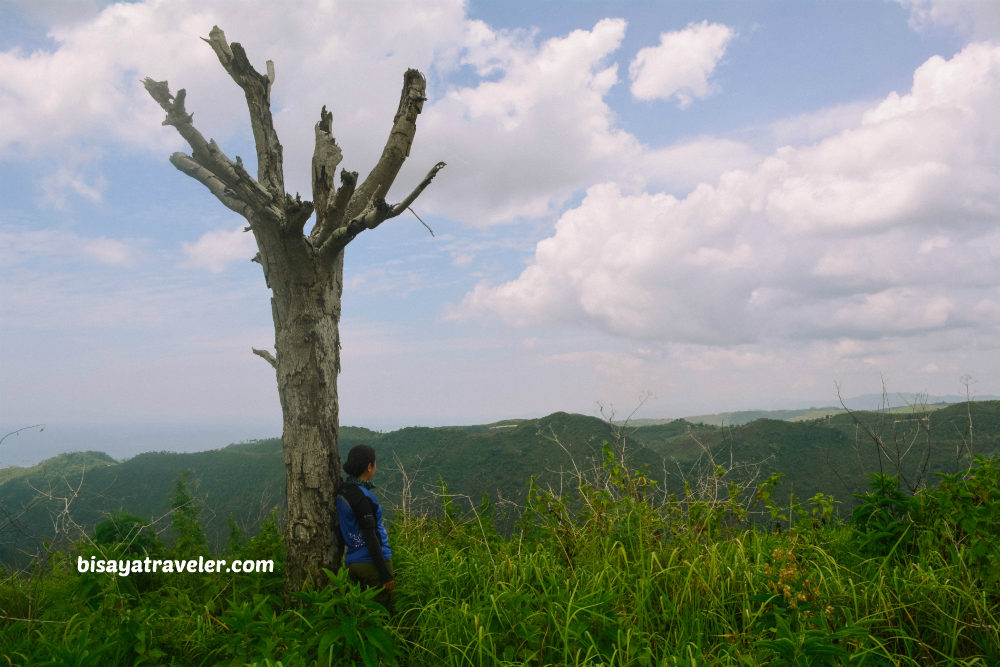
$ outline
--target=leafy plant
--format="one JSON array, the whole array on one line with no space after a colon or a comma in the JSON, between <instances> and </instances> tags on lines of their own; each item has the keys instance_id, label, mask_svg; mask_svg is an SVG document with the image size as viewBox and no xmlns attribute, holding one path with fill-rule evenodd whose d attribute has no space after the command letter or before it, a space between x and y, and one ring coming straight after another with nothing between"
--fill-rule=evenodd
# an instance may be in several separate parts
<instances>
[{"instance_id":1,"label":"leafy plant","mask_svg":"<svg viewBox=\"0 0 1000 667\"><path fill-rule=\"evenodd\" d=\"M125 512L117 512L96 526L94 533L94 540L97 545L107 546L122 545L121 553L133 556L143 556L162 552L163 546L156 537L148 521L141 518Z\"/></svg>"},{"instance_id":2,"label":"leafy plant","mask_svg":"<svg viewBox=\"0 0 1000 667\"><path fill-rule=\"evenodd\" d=\"M976 456L970 469L962 474L942 475L939 487L921 494L914 500L923 529L919 539L927 549L937 549L946 552L953 562L962 566L963 572L971 581L992 589L1000 598L1000 460Z\"/></svg>"},{"instance_id":3,"label":"leafy plant","mask_svg":"<svg viewBox=\"0 0 1000 667\"><path fill-rule=\"evenodd\" d=\"M794 631L789 620L778 616L776 635L774 639L760 640L756 643L757 647L769 650L776 656L778 664L805 667L824 664L841 665L856 663L850 648L850 642L856 642L869 637L866 628L851 626L845 627L833 632L816 629Z\"/></svg>"},{"instance_id":4,"label":"leafy plant","mask_svg":"<svg viewBox=\"0 0 1000 667\"><path fill-rule=\"evenodd\" d=\"M770 474L768 478L761 483L756 492L756 500L763 503L769 513L770 519L769 527L781 532L783 521L787 526L788 516L774 501L772 497L777 486L784 477L784 473L776 471Z\"/></svg>"},{"instance_id":5,"label":"leafy plant","mask_svg":"<svg viewBox=\"0 0 1000 667\"><path fill-rule=\"evenodd\" d=\"M879 473L872 473L869 492L854 496L861 502L852 512L851 523L857 531L860 551L872 555L901 557L910 551L913 533L913 522L910 513L913 508L913 500L900 489L900 479ZM912 538L904 543L908 535Z\"/></svg>"},{"instance_id":6,"label":"leafy plant","mask_svg":"<svg viewBox=\"0 0 1000 667\"><path fill-rule=\"evenodd\" d=\"M175 485L174 491L170 498L172 511L172 527L175 539L173 547L173 552L187 558L200 555L208 555L207 541L198 518L201 510L200 505L190 493L187 482L188 473L184 471L178 479Z\"/></svg>"}]
</instances>

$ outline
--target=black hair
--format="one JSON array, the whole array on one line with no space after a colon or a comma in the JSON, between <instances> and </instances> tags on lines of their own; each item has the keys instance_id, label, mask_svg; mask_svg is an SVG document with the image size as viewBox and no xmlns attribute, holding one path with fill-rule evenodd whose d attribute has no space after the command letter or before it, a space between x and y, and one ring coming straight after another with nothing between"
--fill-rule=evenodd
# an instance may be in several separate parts
<instances>
[{"instance_id":1,"label":"black hair","mask_svg":"<svg viewBox=\"0 0 1000 667\"><path fill-rule=\"evenodd\" d=\"M344 471L350 476L357 477L364 473L367 469L369 464L376 462L376 452L371 446L365 445L357 445L350 450L346 461L343 466Z\"/></svg>"}]
</instances>

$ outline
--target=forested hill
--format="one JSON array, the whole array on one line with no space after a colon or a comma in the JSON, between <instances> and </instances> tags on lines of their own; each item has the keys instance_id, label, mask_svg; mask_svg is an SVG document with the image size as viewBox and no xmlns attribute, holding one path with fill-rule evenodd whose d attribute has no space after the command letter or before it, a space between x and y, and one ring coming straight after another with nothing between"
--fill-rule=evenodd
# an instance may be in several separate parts
<instances>
[{"instance_id":1,"label":"forested hill","mask_svg":"<svg viewBox=\"0 0 1000 667\"><path fill-rule=\"evenodd\" d=\"M839 414L809 421L762 419L736 427L697 425L682 420L637 426L615 425L590 417L559 412L543 418L461 427L407 428L384 434L352 426L341 428L341 454L360 442L376 446L380 458L376 483L387 507L401 507L405 499L411 511L433 511L440 506L438 479L443 480L459 509L477 503L487 493L500 511L517 512L515 504L522 500L533 475L541 486L570 489L574 472L601 464L603 442L613 442L613 453L633 468L644 468L663 490L683 494L685 481L694 487L724 469L724 479L750 485L779 470L785 475L776 497L786 499L791 491L804 500L821 491L841 501L840 513L849 512L855 494L865 489L869 472L896 473L890 459L901 457L903 476L915 481L926 458L928 471L953 472L968 465L972 453L996 456L1000 451L1000 400L955 405L931 411ZM228 517L251 534L259 521L284 501L284 472L279 439L238 444L203 453L146 453L121 462L97 452L63 454L33 467L0 469L0 564L21 565L47 541L76 538L114 511L125 511L149 520L169 538L169 497L179 477L186 473L188 486L205 508L201 519L213 544L223 544L229 532Z\"/></svg>"}]
</instances>

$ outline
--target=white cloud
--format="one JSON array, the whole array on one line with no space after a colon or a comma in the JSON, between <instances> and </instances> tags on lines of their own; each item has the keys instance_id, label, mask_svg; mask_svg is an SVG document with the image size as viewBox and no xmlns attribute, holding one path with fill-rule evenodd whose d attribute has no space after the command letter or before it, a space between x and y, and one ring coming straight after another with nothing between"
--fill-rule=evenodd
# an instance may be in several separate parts
<instances>
[{"instance_id":1,"label":"white cloud","mask_svg":"<svg viewBox=\"0 0 1000 667\"><path fill-rule=\"evenodd\" d=\"M73 0L69 3L65 0L7 0L8 4L16 7L29 19L49 25L63 25L75 23L91 19L98 14L102 6L109 4L108 0Z\"/></svg>"},{"instance_id":2,"label":"white cloud","mask_svg":"<svg viewBox=\"0 0 1000 667\"><path fill-rule=\"evenodd\" d=\"M873 106L871 101L848 103L780 120L770 128L776 146L812 144L860 124L863 114Z\"/></svg>"},{"instance_id":3,"label":"white cloud","mask_svg":"<svg viewBox=\"0 0 1000 667\"><path fill-rule=\"evenodd\" d=\"M21 265L30 262L39 257L52 256L58 253L64 253L67 247L76 247L79 239L75 236L68 236L53 230L31 230L27 231L14 229L6 225L0 225L0 266L7 267Z\"/></svg>"},{"instance_id":4,"label":"white cloud","mask_svg":"<svg viewBox=\"0 0 1000 667\"><path fill-rule=\"evenodd\" d=\"M953 28L972 35L977 38L994 38L1000 35L1000 4L993 0L895 0L910 12L910 26L917 30L925 30L931 26L936 25Z\"/></svg>"},{"instance_id":5,"label":"white cloud","mask_svg":"<svg viewBox=\"0 0 1000 667\"><path fill-rule=\"evenodd\" d=\"M619 77L610 59L624 37L626 26L622 19L602 19L590 30L580 30L536 44L533 33L496 31L479 22L469 22L462 61L484 78L472 86L454 88L426 107L418 128L418 137L403 181L413 181L436 159L445 159L450 165L422 198L419 204L478 227L523 217L540 217L554 213L575 191L611 172L641 150L637 139L614 126L614 115L604 98Z\"/></svg>"},{"instance_id":6,"label":"white cloud","mask_svg":"<svg viewBox=\"0 0 1000 667\"><path fill-rule=\"evenodd\" d=\"M43 205L59 210L66 209L67 195L74 194L85 199L94 204L99 204L108 185L106 177L100 173L89 175L80 167L68 166L61 166L53 173L42 178L39 183L42 194L42 201Z\"/></svg>"},{"instance_id":7,"label":"white cloud","mask_svg":"<svg viewBox=\"0 0 1000 667\"><path fill-rule=\"evenodd\" d=\"M221 294L203 281L189 280L182 274L170 274L169 267L156 266L157 256L144 250L147 241L87 237L57 229L21 230L0 228L0 264L3 268L6 289L0 292L0 312L4 312L4 339L10 350L17 352L19 366L30 366L33 358L36 364L53 349L78 351L77 364L95 364L94 356L133 358L128 350L150 345L152 339L172 338L175 345L191 332L211 326L231 327L234 308L224 317L218 312L223 303L230 307L246 297L242 287L230 287ZM11 381L10 368L0 380Z\"/></svg>"},{"instance_id":8,"label":"white cloud","mask_svg":"<svg viewBox=\"0 0 1000 667\"><path fill-rule=\"evenodd\" d=\"M703 206L705 215L725 215L725 201L707 202L699 190L684 201L664 194L625 195L614 183L591 187L580 206L564 214L557 223L555 236L538 243L534 263L515 281L496 287L481 285L466 298L466 307L492 309L514 324L586 322L620 336L655 339L667 331L677 339L693 342L709 340L715 342L739 340L746 335L735 300L750 297L740 283L749 286L761 258L754 259L755 249L738 237L728 237L730 229L713 229L711 220L700 230L698 222L686 223ZM728 297L715 291L724 289L730 292Z\"/></svg>"},{"instance_id":9,"label":"white cloud","mask_svg":"<svg viewBox=\"0 0 1000 667\"><path fill-rule=\"evenodd\" d=\"M850 302L831 312L831 328L840 333L846 331L857 335L888 332L901 333L944 327L955 309L955 303L948 297L927 290L899 287L872 294L862 295L850 298Z\"/></svg>"},{"instance_id":10,"label":"white cloud","mask_svg":"<svg viewBox=\"0 0 1000 667\"><path fill-rule=\"evenodd\" d=\"M133 263L134 256L133 249L126 243L111 239L102 238L86 243L83 247L84 252L95 259L104 264L119 266L127 266Z\"/></svg>"},{"instance_id":11,"label":"white cloud","mask_svg":"<svg viewBox=\"0 0 1000 667\"><path fill-rule=\"evenodd\" d=\"M41 206L59 211L67 210L69 199L76 197L96 205L102 202L106 191L110 184L100 168L101 149L91 147L85 148L70 144L58 149L58 159L54 161L57 166L50 171L43 171L41 175L35 179Z\"/></svg>"},{"instance_id":12,"label":"white cloud","mask_svg":"<svg viewBox=\"0 0 1000 667\"><path fill-rule=\"evenodd\" d=\"M187 89L187 108L204 136L214 137L232 157L240 153L252 171L254 157L243 95L201 39L215 23L224 28L229 39L245 44L252 62L262 69L264 60L274 60L277 75L272 102L276 127L284 147L286 188L309 198L313 127L324 104L333 112L334 133L344 152L343 167L364 173L376 161L397 103L402 73L411 66L427 74L429 99L418 122L416 143L389 199L401 198L440 159L450 164L418 202L419 210L478 226L553 215L573 196L592 184L612 178L638 186L647 182L681 192L730 168L747 168L757 157L739 142L705 137L688 138L677 146L647 147L619 126L606 97L620 79L613 59L627 31L624 19L603 19L591 28L540 41L535 32L497 30L465 16L461 1L384 4L261 5L247 13L241 3L178 0L168 3L124 3L106 7L89 21L74 21L50 30L55 50L26 53L14 50L0 53L0 157L13 161L59 150L86 156L41 178L46 199L54 206L64 206L69 195L99 203L108 183L101 174L102 163L93 147L110 142L162 155L185 147L172 127L160 127L163 113L140 86L142 76L168 80L172 90ZM441 82L458 70L473 73L471 84L445 88ZM705 35L717 33L719 27L704 26Z\"/></svg>"},{"instance_id":13,"label":"white cloud","mask_svg":"<svg viewBox=\"0 0 1000 667\"><path fill-rule=\"evenodd\" d=\"M72 232L54 229L36 229L26 230L0 225L0 266L9 267L21 267L32 266L40 262L55 261L62 265L70 264L78 261L82 257L106 266L131 266L141 255L140 247L141 243L133 240L119 240L102 237L95 238L82 236Z\"/></svg>"},{"instance_id":14,"label":"white cloud","mask_svg":"<svg viewBox=\"0 0 1000 667\"><path fill-rule=\"evenodd\" d=\"M754 168L727 172L713 185L703 183L682 199L664 194L630 193L613 182L592 186L581 204L560 217L553 236L538 243L533 261L517 279L501 285L482 284L465 297L465 313L495 312L514 325L569 324L595 327L620 337L727 345L765 340L834 339L848 335L866 339L969 326L975 312L988 313L996 295L983 293L1000 282L1000 267L991 257L998 246L996 230L1000 204L994 176L1000 168L1000 129L994 119L1000 104L1000 47L974 43L949 60L933 58L916 70L911 92L891 95L864 113L857 124L814 144L780 149Z\"/></svg>"},{"instance_id":15,"label":"white cloud","mask_svg":"<svg viewBox=\"0 0 1000 667\"><path fill-rule=\"evenodd\" d=\"M922 255L926 255L931 253L938 249L945 249L951 247L952 243L948 237L941 235L937 235L922 242L917 251Z\"/></svg>"},{"instance_id":16,"label":"white cloud","mask_svg":"<svg viewBox=\"0 0 1000 667\"><path fill-rule=\"evenodd\" d=\"M220 273L233 263L248 261L257 254L256 244L251 233L245 232L243 223L234 230L214 230L203 235L199 240L192 244L184 243L182 249L187 258L182 266L205 269L214 273Z\"/></svg>"},{"instance_id":17,"label":"white cloud","mask_svg":"<svg viewBox=\"0 0 1000 667\"><path fill-rule=\"evenodd\" d=\"M686 108L696 99L704 99L715 91L715 86L710 82L710 78L725 53L727 46L737 33L727 25L703 22L690 24L683 30L661 34L659 46L642 48L630 64L631 93L640 100L676 99L679 108Z\"/></svg>"},{"instance_id":18,"label":"white cloud","mask_svg":"<svg viewBox=\"0 0 1000 667\"><path fill-rule=\"evenodd\" d=\"M461 62L474 68L483 79L470 86L453 89L425 109L412 157L401 181L415 181L427 164L444 155L450 166L420 200L420 205L472 225L483 226L555 214L572 195L596 183L612 179L633 189L648 184L685 193L703 180L713 180L726 170L751 167L759 158L750 147L734 140L695 136L665 147L644 146L635 136L621 129L606 98L618 80L617 67L611 60L625 36L626 23L619 19L603 19L590 30L579 30L537 44L535 33L495 31L480 22L470 22Z\"/></svg>"},{"instance_id":19,"label":"white cloud","mask_svg":"<svg viewBox=\"0 0 1000 667\"><path fill-rule=\"evenodd\" d=\"M201 39L216 24L223 28L231 41L245 43L251 61L262 71L265 60L272 59L278 68L272 103L277 128L285 148L288 188L307 194L314 125L324 104L334 111L334 130L345 151L345 167L363 172L376 161L396 106L403 73L411 66L428 72L436 57L445 58L463 38L464 16L461 1L428 1L402 4L330 2L293 5L255 4L251 12L243 2L202 3L191 0L167 2L121 3L108 6L90 20L61 23L48 32L56 48L28 53L14 49L0 54L0 158L19 159L52 151L115 142L162 153L185 147L173 128L159 127L164 115L141 86L143 76L169 81L172 91L186 88L188 112L194 112L198 128L232 154L241 151L252 164L246 105L241 91L222 69L211 49ZM91 180L80 181L63 176L64 186L92 198L99 190Z\"/></svg>"},{"instance_id":20,"label":"white cloud","mask_svg":"<svg viewBox=\"0 0 1000 667\"><path fill-rule=\"evenodd\" d=\"M740 169L750 169L760 161L761 156L745 144L734 140L706 136L693 139L662 148L647 148L639 155L633 157L633 168L636 172L636 178L645 181L648 187L657 186L675 193L688 193L702 182L714 182L724 172Z\"/></svg>"},{"instance_id":21,"label":"white cloud","mask_svg":"<svg viewBox=\"0 0 1000 667\"><path fill-rule=\"evenodd\" d=\"M173 63L194 72L208 64L209 58L196 53L190 38L204 32L205 13L190 13L186 3L166 3L156 6L123 3L108 7L91 21L66 25L50 30L50 36L58 46L57 50L25 53L14 50L0 54L0 106L5 121L0 132L0 154L10 155L13 151L35 153L85 138L123 140L155 146L157 133L149 130L161 115L155 107L145 103L139 80L148 66L153 74L156 63Z\"/></svg>"}]
</instances>

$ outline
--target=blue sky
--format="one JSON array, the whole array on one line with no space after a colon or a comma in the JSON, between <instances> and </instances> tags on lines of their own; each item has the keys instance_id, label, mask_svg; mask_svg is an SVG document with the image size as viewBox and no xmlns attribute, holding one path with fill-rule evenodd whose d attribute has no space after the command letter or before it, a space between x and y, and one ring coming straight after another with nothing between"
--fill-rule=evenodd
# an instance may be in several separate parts
<instances>
[{"instance_id":1,"label":"blue sky","mask_svg":"<svg viewBox=\"0 0 1000 667\"><path fill-rule=\"evenodd\" d=\"M389 198L401 198L438 159L449 164L414 206L436 235L407 215L359 237L347 250L343 323L342 423L378 428L484 422L560 411L627 414L642 402L641 417L669 417L720 411L832 404L839 385L846 397L880 390L961 394L967 377L975 394L1000 394L1000 190L1000 3L972 0L700 2L301 2L286 4L181 0L120 3L22 0L0 5L0 171L0 427L47 426L6 440L0 465L27 463L56 451L91 446L122 456L148 449L198 449L280 433L280 412L272 369L249 350L273 344L269 297L241 220L166 160L184 146L139 83L147 75L185 89L198 129L250 163L254 154L243 98L201 38L217 23L260 69L268 58L277 66L273 104L289 188L308 196L312 133L321 105L331 108L345 167L365 173L381 150L407 66L427 74L429 99L419 120L415 147Z\"/></svg>"}]
</instances>

